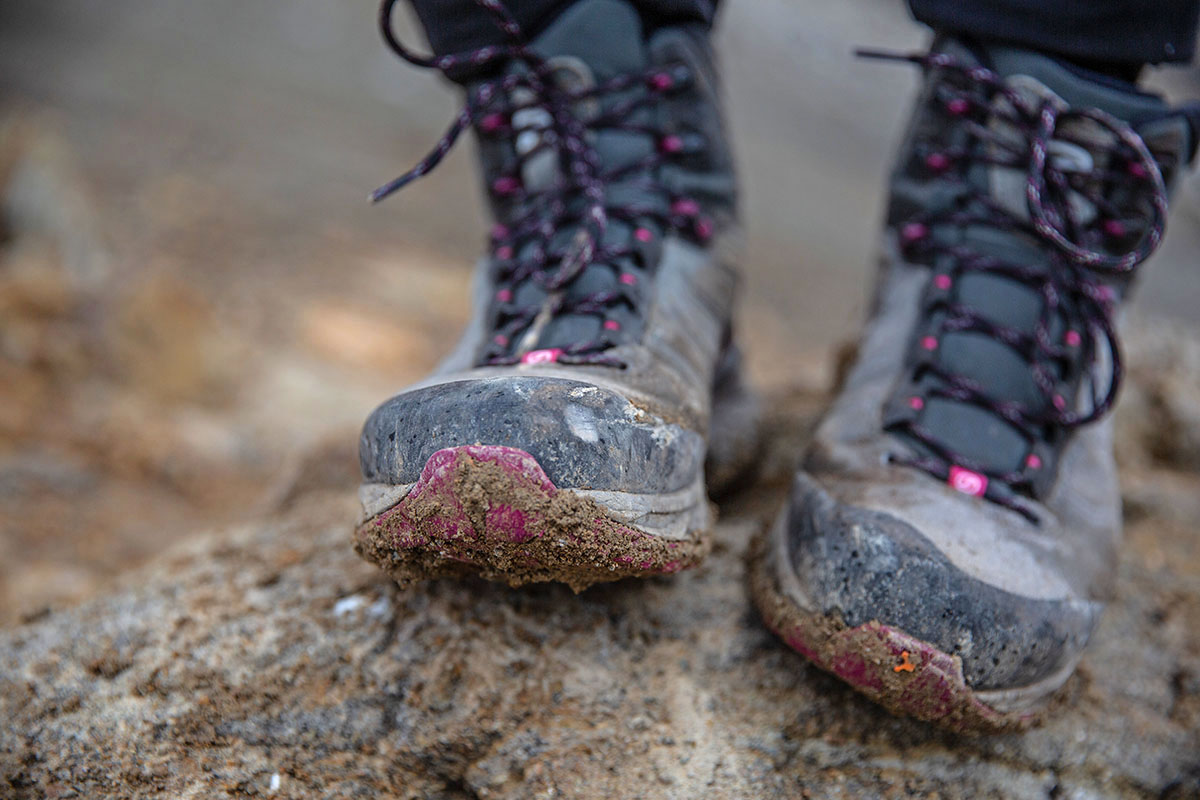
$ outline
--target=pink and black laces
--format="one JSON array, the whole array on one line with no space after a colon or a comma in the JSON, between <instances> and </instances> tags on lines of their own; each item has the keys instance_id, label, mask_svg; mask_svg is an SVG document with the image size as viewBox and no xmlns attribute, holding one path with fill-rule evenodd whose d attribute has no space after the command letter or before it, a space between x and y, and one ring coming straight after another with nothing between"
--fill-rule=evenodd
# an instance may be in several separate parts
<instances>
[{"instance_id":1,"label":"pink and black laces","mask_svg":"<svg viewBox=\"0 0 1200 800\"><path fill-rule=\"evenodd\" d=\"M938 199L894 221L899 245L906 261L928 265L933 273L925 292L904 379L885 408L885 428L910 444L912 454L892 456L892 461L926 471L964 493L984 497L1038 521L1029 499L1045 497L1053 483L1060 451L1073 432L1111 411L1123 376L1115 325L1116 304L1137 268L1161 243L1168 201L1159 162L1131 126L1100 110L1070 108L1053 96L1030 98L984 67L965 65L942 53L907 57L867 52L868 56L908 60L940 73L932 99L945 132L919 144L909 168ZM989 177L1001 171L1023 177L1024 209L1000 202L989 189ZM1003 454L965 451L992 423L1019 435ZM1027 311L1005 320L1004 293ZM1004 247L980 246L987 241L1007 241Z\"/></svg>"},{"instance_id":2,"label":"pink and black laces","mask_svg":"<svg viewBox=\"0 0 1200 800\"><path fill-rule=\"evenodd\" d=\"M383 0L380 20L385 40L407 62L453 75L478 74L497 76L472 83L465 106L431 152L411 170L373 192L371 200L380 200L433 170L467 128L475 128L484 151L496 154L490 161L487 190L497 219L490 236L493 294L488 342L478 361L482 366L548 362L625 367L611 350L639 335L648 294L644 285L657 264L665 235L674 231L702 244L713 235L713 223L695 199L672 192L661 178L663 167L684 162L707 145L698 134L660 129L654 108L662 99L691 88L692 74L681 62L593 81L570 75L569 60L544 57L532 49L514 20L497 0L477 0L507 37L506 44L439 58L415 54L398 41L390 24L396 0ZM599 141L623 135L627 145L616 159Z\"/></svg>"}]
</instances>

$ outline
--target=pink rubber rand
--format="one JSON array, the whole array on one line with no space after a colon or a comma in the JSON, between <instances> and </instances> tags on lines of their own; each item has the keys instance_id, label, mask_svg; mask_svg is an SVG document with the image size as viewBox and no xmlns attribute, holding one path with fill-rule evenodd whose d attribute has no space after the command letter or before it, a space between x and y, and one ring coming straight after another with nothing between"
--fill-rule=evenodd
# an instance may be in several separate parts
<instances>
[{"instance_id":1,"label":"pink rubber rand","mask_svg":"<svg viewBox=\"0 0 1200 800\"><path fill-rule=\"evenodd\" d=\"M797 653L896 714L918 718L960 733L994 733L1026 729L1040 718L1038 711L1002 712L990 707L966 683L960 661L933 645L877 620L854 627L845 627L839 620L801 608L779 588L763 534L756 539L750 560L751 593L768 627Z\"/></svg>"},{"instance_id":2,"label":"pink rubber rand","mask_svg":"<svg viewBox=\"0 0 1200 800\"><path fill-rule=\"evenodd\" d=\"M416 484L403 500L360 525L356 536L359 552L403 581L446 575L474 573L513 585L554 580L567 583L578 591L594 583L629 577L672 573L696 564L709 549L706 535L671 541L613 519L600 504L556 487L533 456L520 449L491 445L469 445L439 450L430 456Z\"/></svg>"}]
</instances>

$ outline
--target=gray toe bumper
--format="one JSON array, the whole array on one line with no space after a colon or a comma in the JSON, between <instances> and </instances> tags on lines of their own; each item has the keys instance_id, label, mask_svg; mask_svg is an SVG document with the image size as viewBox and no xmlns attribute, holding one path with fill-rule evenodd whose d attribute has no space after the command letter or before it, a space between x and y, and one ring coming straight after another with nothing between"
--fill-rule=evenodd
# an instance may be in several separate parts
<instances>
[{"instance_id":1,"label":"gray toe bumper","mask_svg":"<svg viewBox=\"0 0 1200 800\"><path fill-rule=\"evenodd\" d=\"M367 483L402 485L416 482L430 456L440 449L474 444L499 445L520 449L533 456L556 487L608 492L663 493L684 491L702 474L705 447L702 435L656 417L617 393L576 381L534 376L507 376L445 383L405 392L384 403L367 419L360 442L360 463Z\"/></svg>"},{"instance_id":2,"label":"gray toe bumper","mask_svg":"<svg viewBox=\"0 0 1200 800\"><path fill-rule=\"evenodd\" d=\"M1004 690L1036 684L1058 675L1068 674L1086 643L1102 609L1102 604L1069 598L1041 599L1017 595L964 572L914 527L887 514L837 503L813 478L799 474L783 522L787 563L776 567L790 570L810 610L839 614L847 625L856 626L875 620L902 630L962 659L965 680L974 690Z\"/></svg>"}]
</instances>

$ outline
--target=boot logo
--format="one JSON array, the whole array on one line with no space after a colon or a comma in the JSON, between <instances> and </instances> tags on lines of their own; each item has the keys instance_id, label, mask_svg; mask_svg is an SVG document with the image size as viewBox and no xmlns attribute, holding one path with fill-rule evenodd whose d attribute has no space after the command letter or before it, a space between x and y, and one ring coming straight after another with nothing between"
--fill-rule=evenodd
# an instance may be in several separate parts
<instances>
[{"instance_id":1,"label":"boot logo","mask_svg":"<svg viewBox=\"0 0 1200 800\"><path fill-rule=\"evenodd\" d=\"M951 487L962 493L974 496L983 496L986 491L988 480L986 476L977 472L952 465L949 470L948 482Z\"/></svg>"},{"instance_id":2,"label":"boot logo","mask_svg":"<svg viewBox=\"0 0 1200 800\"><path fill-rule=\"evenodd\" d=\"M551 348L549 349L540 349L527 352L521 357L521 364L547 364L557 362L559 357L563 354L563 350L558 348Z\"/></svg>"}]
</instances>

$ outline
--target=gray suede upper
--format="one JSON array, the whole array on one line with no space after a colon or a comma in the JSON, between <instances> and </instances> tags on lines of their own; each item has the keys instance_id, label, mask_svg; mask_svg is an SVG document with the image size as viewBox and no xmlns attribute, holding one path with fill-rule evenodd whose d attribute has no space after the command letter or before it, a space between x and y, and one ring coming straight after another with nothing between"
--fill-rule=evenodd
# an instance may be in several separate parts
<instances>
[{"instance_id":1,"label":"gray suede upper","mask_svg":"<svg viewBox=\"0 0 1200 800\"><path fill-rule=\"evenodd\" d=\"M819 426L787 510L790 561L807 596L803 600L856 626L877 618L962 657L968 682L976 689L1019 688L1070 670L1112 589L1122 520L1109 419L1075 430L1050 459L1038 499L1026 498L1036 520L989 500L964 493L921 469L894 463L895 458L926 455L919 442L885 428L896 414L941 413L940 420L924 417L927 426L949 440L956 451L1001 471L1020 466L1029 445L986 410L945 401L945 407L907 402L915 390L906 381L915 351L922 349L921 312L935 271L926 263L908 263L899 237L902 225L923 210L951 200L937 181L914 179L921 140L943 124L934 110L940 77L932 72L926 81L897 166L873 310L860 343L858 358L835 402ZM1123 96L1107 86L1088 87L1087 81L1047 58L1005 49L996 51L994 67L1023 91L1054 91L1069 102L1103 106L1136 122L1164 105L1156 99ZM1026 364L977 332L945 336L933 356L1003 398L1030 403L1037 397ZM953 290L972 294L968 301L1000 324L1031 327L1039 310L1037 294L981 273ZM973 250L1048 269L1035 241L1013 233L981 229L937 232L940 236L968 236ZM1186 125L1175 119L1142 131L1154 150L1179 164L1187 147ZM1022 177L1015 199L1007 176L980 174L998 203L1024 202ZM938 45L966 61L975 55L949 40Z\"/></svg>"},{"instance_id":2,"label":"gray suede upper","mask_svg":"<svg viewBox=\"0 0 1200 800\"><path fill-rule=\"evenodd\" d=\"M666 130L699 135L703 150L660 169L658 179L668 192L695 198L714 222L714 236L706 244L667 230L639 259L618 266L635 277L639 301L637 317L621 316L623 343L604 352L624 367L551 363L480 366L495 312L494 263L484 257L475 271L472 320L454 351L429 378L391 398L371 415L364 428L359 451L363 473L369 483L404 484L414 481L431 453L441 448L475 443L515 447L531 453L558 487L640 493L677 491L697 481L702 472L715 369L727 340L737 280L732 261L740 243L734 216L735 196L731 160L725 147L710 50L703 29L667 28L644 40L636 12L619 0L584 0L562 14L533 44L548 56L563 53L599 70L599 80L617 70L686 63L690 77L688 85L645 110ZM566 314L543 329L537 347L560 346L562 337L592 337L597 320ZM512 154L512 143L489 141L480 146L484 179L489 182ZM617 136L597 142L597 150L610 160L636 156L645 143ZM601 292L616 273L607 265L587 269L571 291ZM511 210L496 202L492 208L502 221ZM597 18L606 20L604 32L593 30ZM628 232L628 227L613 223L612 230ZM612 190L629 193L632 189L618 185Z\"/></svg>"}]
</instances>

